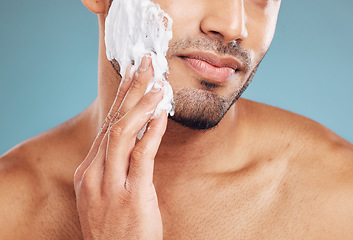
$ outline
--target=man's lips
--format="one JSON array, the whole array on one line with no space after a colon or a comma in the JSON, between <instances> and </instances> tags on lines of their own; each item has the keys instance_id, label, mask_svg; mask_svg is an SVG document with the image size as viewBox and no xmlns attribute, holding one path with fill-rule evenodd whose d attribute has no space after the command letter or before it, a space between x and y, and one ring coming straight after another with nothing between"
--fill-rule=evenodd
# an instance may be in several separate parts
<instances>
[{"instance_id":1,"label":"man's lips","mask_svg":"<svg viewBox=\"0 0 353 240\"><path fill-rule=\"evenodd\" d=\"M199 53L192 53L181 55L180 56L185 62L185 63L195 71L202 77L208 80L220 83L225 82L229 79L229 77L241 68L241 64L236 60L232 58L221 58L215 55L210 53L201 52Z\"/></svg>"}]
</instances>

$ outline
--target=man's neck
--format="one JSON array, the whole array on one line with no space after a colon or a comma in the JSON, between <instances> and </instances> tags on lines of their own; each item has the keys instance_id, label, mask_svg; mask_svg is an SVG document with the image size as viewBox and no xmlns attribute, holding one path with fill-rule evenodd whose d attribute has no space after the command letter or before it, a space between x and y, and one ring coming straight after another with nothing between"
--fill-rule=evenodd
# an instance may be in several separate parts
<instances>
[{"instance_id":1,"label":"man's neck","mask_svg":"<svg viewBox=\"0 0 353 240\"><path fill-rule=\"evenodd\" d=\"M167 130L164 136L155 160L155 178L160 179L165 179L162 181L173 181L173 178L177 179L182 178L194 176L211 175L240 171L248 164L247 157L242 157L247 155L248 148L242 147L244 133L244 129L241 122L241 114L238 108L238 104L234 104L230 109L218 126L212 129L204 131L200 130L193 130L182 126L172 120L169 120ZM236 162L234 156L238 156Z\"/></svg>"}]
</instances>

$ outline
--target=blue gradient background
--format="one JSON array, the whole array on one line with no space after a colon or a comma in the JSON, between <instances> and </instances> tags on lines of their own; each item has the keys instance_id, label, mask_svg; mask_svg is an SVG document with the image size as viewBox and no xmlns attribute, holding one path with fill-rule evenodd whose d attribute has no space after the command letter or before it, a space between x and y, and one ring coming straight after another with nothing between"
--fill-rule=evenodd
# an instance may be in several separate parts
<instances>
[{"instance_id":1,"label":"blue gradient background","mask_svg":"<svg viewBox=\"0 0 353 240\"><path fill-rule=\"evenodd\" d=\"M76 115L90 105L97 93L97 64L98 26L96 16L88 11L79 0L74 1L34 0L0 0L0 155L18 143L53 127ZM353 81L351 72L353 51L353 0L333 0L297 0L295 1L282 1L282 5L276 34L269 52L263 61L252 83L243 96L247 98L290 110L318 121L349 141L353 143Z\"/></svg>"}]
</instances>

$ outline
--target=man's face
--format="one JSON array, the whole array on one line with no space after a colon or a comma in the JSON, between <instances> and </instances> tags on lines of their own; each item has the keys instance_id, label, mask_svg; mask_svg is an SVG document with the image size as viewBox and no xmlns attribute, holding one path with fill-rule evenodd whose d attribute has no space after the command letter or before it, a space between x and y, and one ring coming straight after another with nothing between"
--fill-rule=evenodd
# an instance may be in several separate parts
<instances>
[{"instance_id":1,"label":"man's face","mask_svg":"<svg viewBox=\"0 0 353 240\"><path fill-rule=\"evenodd\" d=\"M249 84L258 66L269 48L274 33L281 0L154 0L166 12L173 18L173 38L170 42L167 55L170 71L168 80L173 88L175 104L175 114L172 119L187 127L195 129L208 129L217 125L229 109Z\"/></svg>"}]
</instances>

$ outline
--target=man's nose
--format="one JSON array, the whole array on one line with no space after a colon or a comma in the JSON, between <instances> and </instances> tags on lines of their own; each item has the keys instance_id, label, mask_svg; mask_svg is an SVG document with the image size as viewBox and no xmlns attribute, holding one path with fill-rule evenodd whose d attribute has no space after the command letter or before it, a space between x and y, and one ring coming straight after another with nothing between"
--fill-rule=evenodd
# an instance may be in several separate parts
<instances>
[{"instance_id":1,"label":"man's nose","mask_svg":"<svg viewBox=\"0 0 353 240\"><path fill-rule=\"evenodd\" d=\"M244 40L248 34L246 26L246 14L244 6L244 0L208 0L206 6L206 11L203 19L200 24L201 31L206 35L214 37L221 38L225 44L235 40L240 41Z\"/></svg>"}]
</instances>

